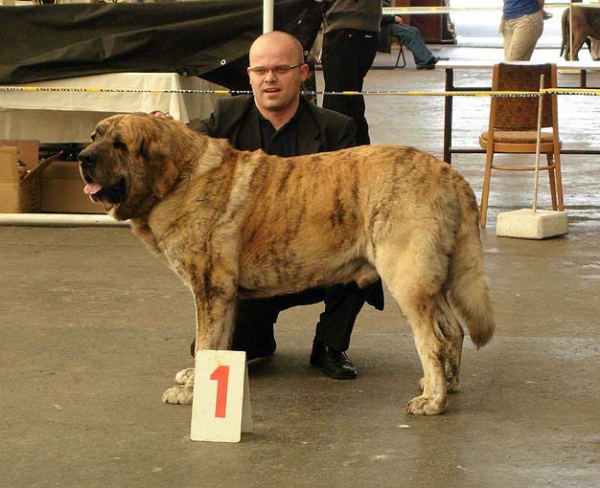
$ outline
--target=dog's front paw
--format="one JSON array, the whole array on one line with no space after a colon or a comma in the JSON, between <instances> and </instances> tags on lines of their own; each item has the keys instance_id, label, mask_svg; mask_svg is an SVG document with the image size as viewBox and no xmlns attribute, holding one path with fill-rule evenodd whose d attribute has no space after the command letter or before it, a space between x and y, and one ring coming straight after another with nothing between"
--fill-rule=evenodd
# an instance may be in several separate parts
<instances>
[{"instance_id":1,"label":"dog's front paw","mask_svg":"<svg viewBox=\"0 0 600 488\"><path fill-rule=\"evenodd\" d=\"M162 397L162 401L165 403L174 404L191 405L193 401L193 386L183 386L179 386L171 387L165 391Z\"/></svg>"},{"instance_id":2,"label":"dog's front paw","mask_svg":"<svg viewBox=\"0 0 600 488\"><path fill-rule=\"evenodd\" d=\"M407 413L418 415L437 415L443 413L446 407L446 397L437 398L427 397L423 395L411 400L407 405L406 409Z\"/></svg>"},{"instance_id":3,"label":"dog's front paw","mask_svg":"<svg viewBox=\"0 0 600 488\"><path fill-rule=\"evenodd\" d=\"M194 372L194 368L187 368L185 369L180 371L176 374L175 378L175 382L180 385L184 385L193 384Z\"/></svg>"}]
</instances>

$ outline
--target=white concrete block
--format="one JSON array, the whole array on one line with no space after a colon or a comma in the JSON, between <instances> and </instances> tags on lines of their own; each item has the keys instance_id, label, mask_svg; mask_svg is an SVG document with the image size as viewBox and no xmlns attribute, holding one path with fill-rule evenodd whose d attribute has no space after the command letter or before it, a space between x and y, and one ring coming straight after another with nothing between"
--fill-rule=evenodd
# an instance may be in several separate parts
<instances>
[{"instance_id":1,"label":"white concrete block","mask_svg":"<svg viewBox=\"0 0 600 488\"><path fill-rule=\"evenodd\" d=\"M543 239L568 234L568 220L566 212L556 211L538 210L534 213L532 209L522 209L520 210L506 212L498 214L496 224L496 235L499 236L529 239Z\"/></svg>"}]
</instances>

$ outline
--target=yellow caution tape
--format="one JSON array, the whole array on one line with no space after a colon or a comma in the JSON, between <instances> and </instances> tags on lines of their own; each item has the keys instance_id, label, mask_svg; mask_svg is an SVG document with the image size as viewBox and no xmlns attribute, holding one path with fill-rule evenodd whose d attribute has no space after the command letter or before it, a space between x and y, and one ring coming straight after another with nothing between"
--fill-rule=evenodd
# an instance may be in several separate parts
<instances>
[{"instance_id":1,"label":"yellow caution tape","mask_svg":"<svg viewBox=\"0 0 600 488\"><path fill-rule=\"evenodd\" d=\"M431 96L487 96L522 97L529 97L538 96L543 93L554 93L563 95L591 95L596 96L600 95L600 89L570 88L550 88L539 91L498 91L482 90L430 91L351 91L303 91L303 95L328 95L355 96L359 95L368 96L414 96L418 97ZM248 90L209 89L205 90L193 89L143 89L83 87L46 87L16 86L0 86L0 92L68 92L91 93L139 93L217 95L230 95L253 94Z\"/></svg>"}]
</instances>

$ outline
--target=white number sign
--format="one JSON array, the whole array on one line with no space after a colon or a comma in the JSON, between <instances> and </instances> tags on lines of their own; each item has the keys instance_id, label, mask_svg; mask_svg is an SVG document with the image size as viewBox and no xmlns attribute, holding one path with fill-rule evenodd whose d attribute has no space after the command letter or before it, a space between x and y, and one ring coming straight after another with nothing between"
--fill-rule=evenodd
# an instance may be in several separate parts
<instances>
[{"instance_id":1,"label":"white number sign","mask_svg":"<svg viewBox=\"0 0 600 488\"><path fill-rule=\"evenodd\" d=\"M191 430L191 439L195 441L239 442L241 438L241 432L252 432L251 409L245 351L204 350L196 352L194 393Z\"/></svg>"}]
</instances>

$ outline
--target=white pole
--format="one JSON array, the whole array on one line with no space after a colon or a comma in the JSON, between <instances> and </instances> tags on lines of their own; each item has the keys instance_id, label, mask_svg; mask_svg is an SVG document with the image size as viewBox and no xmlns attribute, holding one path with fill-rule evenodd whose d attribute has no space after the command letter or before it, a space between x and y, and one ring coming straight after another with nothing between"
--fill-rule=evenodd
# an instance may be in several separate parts
<instances>
[{"instance_id":1,"label":"white pole","mask_svg":"<svg viewBox=\"0 0 600 488\"><path fill-rule=\"evenodd\" d=\"M263 33L265 33L273 31L274 19L274 0L263 0Z\"/></svg>"},{"instance_id":2,"label":"white pole","mask_svg":"<svg viewBox=\"0 0 600 488\"><path fill-rule=\"evenodd\" d=\"M571 61L573 61L573 42L574 38L573 31L573 25L572 21L573 15L573 5L572 0L570 0L569 13L569 17L568 21L569 25L569 48L570 46L569 59Z\"/></svg>"},{"instance_id":3,"label":"white pole","mask_svg":"<svg viewBox=\"0 0 600 488\"><path fill-rule=\"evenodd\" d=\"M541 131L542 127L543 105L544 97L543 93L544 85L544 76L543 73L540 77L540 93L538 101L538 108L537 131L536 145L535 164L534 182L533 213L536 213L537 209L538 186L539 176L539 169L541 146Z\"/></svg>"}]
</instances>

